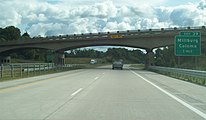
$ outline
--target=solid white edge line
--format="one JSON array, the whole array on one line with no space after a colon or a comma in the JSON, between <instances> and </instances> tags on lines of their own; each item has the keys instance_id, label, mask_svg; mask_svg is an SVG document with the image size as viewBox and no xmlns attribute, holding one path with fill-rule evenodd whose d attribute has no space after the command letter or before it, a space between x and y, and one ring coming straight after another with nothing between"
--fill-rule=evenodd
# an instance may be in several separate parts
<instances>
[{"instance_id":1,"label":"solid white edge line","mask_svg":"<svg viewBox=\"0 0 206 120\"><path fill-rule=\"evenodd\" d=\"M71 94L71 96L73 96L80 92L83 88L79 88L78 90Z\"/></svg>"},{"instance_id":2,"label":"solid white edge line","mask_svg":"<svg viewBox=\"0 0 206 120\"><path fill-rule=\"evenodd\" d=\"M152 82L143 77L137 73L132 70L129 70L136 75L141 78L145 81L147 82L161 91L167 95L175 100L180 103L194 112L203 118L206 119L206 114L195 108L187 103L180 99L168 92L158 86Z\"/></svg>"}]
</instances>

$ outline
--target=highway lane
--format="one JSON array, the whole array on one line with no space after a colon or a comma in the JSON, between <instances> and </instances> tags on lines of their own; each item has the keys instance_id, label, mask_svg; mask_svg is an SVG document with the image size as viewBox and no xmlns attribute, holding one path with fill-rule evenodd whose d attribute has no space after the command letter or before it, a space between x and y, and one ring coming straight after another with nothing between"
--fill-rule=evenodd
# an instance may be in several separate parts
<instances>
[{"instance_id":1,"label":"highway lane","mask_svg":"<svg viewBox=\"0 0 206 120\"><path fill-rule=\"evenodd\" d=\"M111 65L94 69L88 69L65 72L60 75L54 74L49 77L49 75L45 76L37 77L25 84L25 78L21 86L21 79L18 84L16 83L8 82L0 83L3 87L0 90L0 120L12 119L17 120L27 120L31 119L40 120L60 120L58 119L67 120L145 120L152 120L156 119L161 120L204 120L204 116L206 112L206 98L205 94L206 88L201 86L196 85L178 80L154 73L136 69L130 70L129 67L123 70L111 70ZM192 110L176 100L153 85L159 86L158 87L179 99L184 103L189 105L196 110L203 114L194 113L197 111ZM154 85L148 83L150 82L154 83Z\"/></svg>"}]
</instances>

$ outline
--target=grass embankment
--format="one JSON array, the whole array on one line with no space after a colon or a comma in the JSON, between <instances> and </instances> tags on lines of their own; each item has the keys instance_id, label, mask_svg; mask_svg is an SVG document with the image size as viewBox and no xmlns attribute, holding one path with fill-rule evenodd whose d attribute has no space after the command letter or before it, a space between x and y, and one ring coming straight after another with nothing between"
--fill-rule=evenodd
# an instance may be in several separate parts
<instances>
[{"instance_id":1,"label":"grass embankment","mask_svg":"<svg viewBox=\"0 0 206 120\"><path fill-rule=\"evenodd\" d=\"M145 65L143 64L131 64L129 67L140 69L144 69L145 67Z\"/></svg>"},{"instance_id":2,"label":"grass embankment","mask_svg":"<svg viewBox=\"0 0 206 120\"><path fill-rule=\"evenodd\" d=\"M90 64L91 59L93 59L95 58L65 58L65 63L68 64ZM103 64L107 63L105 59L96 59L94 60L97 60L97 64Z\"/></svg>"},{"instance_id":3,"label":"grass embankment","mask_svg":"<svg viewBox=\"0 0 206 120\"><path fill-rule=\"evenodd\" d=\"M155 70L151 70L150 68L150 72L151 71L164 75L175 78L181 80L189 82L200 85L206 86L206 78L196 77L191 76L182 74L181 73L167 72ZM140 69L140 68L144 69L144 65L140 64L132 64L134 65L130 65L130 67L136 68Z\"/></svg>"},{"instance_id":4,"label":"grass embankment","mask_svg":"<svg viewBox=\"0 0 206 120\"><path fill-rule=\"evenodd\" d=\"M200 85L206 86L206 78L202 78L197 76L197 77L192 76L179 73L169 72L160 71L154 70L149 70L163 75L164 75L175 78L181 80L189 82Z\"/></svg>"},{"instance_id":5,"label":"grass embankment","mask_svg":"<svg viewBox=\"0 0 206 120\"><path fill-rule=\"evenodd\" d=\"M40 61L30 60L16 59L11 59L11 63L44 63L44 61Z\"/></svg>"}]
</instances>

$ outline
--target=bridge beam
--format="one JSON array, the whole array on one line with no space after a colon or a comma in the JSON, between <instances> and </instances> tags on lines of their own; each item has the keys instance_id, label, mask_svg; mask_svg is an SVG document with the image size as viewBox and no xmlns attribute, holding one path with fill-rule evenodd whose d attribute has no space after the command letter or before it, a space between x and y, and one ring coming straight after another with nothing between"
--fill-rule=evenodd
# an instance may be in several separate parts
<instances>
[{"instance_id":1,"label":"bridge beam","mask_svg":"<svg viewBox=\"0 0 206 120\"><path fill-rule=\"evenodd\" d=\"M61 65L61 66L65 65L65 56L64 51L56 51L55 56L55 64L57 65Z\"/></svg>"},{"instance_id":2,"label":"bridge beam","mask_svg":"<svg viewBox=\"0 0 206 120\"><path fill-rule=\"evenodd\" d=\"M147 51L146 55L145 68L146 69L148 69L148 67L154 64L154 54L153 49L146 49L146 53Z\"/></svg>"}]
</instances>

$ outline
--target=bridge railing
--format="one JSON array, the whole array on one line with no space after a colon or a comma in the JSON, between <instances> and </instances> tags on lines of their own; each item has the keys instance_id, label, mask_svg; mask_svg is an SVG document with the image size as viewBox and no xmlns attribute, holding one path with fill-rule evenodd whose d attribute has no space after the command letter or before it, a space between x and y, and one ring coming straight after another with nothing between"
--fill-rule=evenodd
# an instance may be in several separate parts
<instances>
[{"instance_id":1,"label":"bridge railing","mask_svg":"<svg viewBox=\"0 0 206 120\"><path fill-rule=\"evenodd\" d=\"M2 80L14 78L20 78L34 76L38 75L51 73L55 72L66 71L72 69L80 68L84 66L85 65L75 64L70 64L60 65L58 66L53 63L23 63L21 64L5 64L0 65L0 81Z\"/></svg>"},{"instance_id":2,"label":"bridge railing","mask_svg":"<svg viewBox=\"0 0 206 120\"><path fill-rule=\"evenodd\" d=\"M206 71L192 70L186 69L174 68L166 67L154 66L150 66L149 69L156 72L168 75L172 77L173 77L187 81L202 85L206 85Z\"/></svg>"},{"instance_id":3,"label":"bridge railing","mask_svg":"<svg viewBox=\"0 0 206 120\"><path fill-rule=\"evenodd\" d=\"M177 27L172 28L168 28L154 29L149 29L135 30L119 31L106 32L92 33L86 33L78 34L68 35L52 36L48 36L43 39L52 40L62 40L67 39L65 40L73 39L77 39L94 38L111 38L111 35L116 35L118 34L124 36L139 35L156 34L162 34L163 31L165 33L173 31L191 30L198 30L205 29L205 26L201 26L196 27L181 27L175 28ZM37 39L39 38L35 38L33 39Z\"/></svg>"},{"instance_id":4,"label":"bridge railing","mask_svg":"<svg viewBox=\"0 0 206 120\"><path fill-rule=\"evenodd\" d=\"M119 35L123 37L134 36L141 36L154 35L158 35L163 33L168 34L176 34L176 32L181 31L187 31L193 30L206 31L206 26L198 26L196 27L179 27L169 28L151 29L132 30L120 31L105 32L91 33L86 33L76 34L64 35L54 36L38 37L34 37L30 39L24 39L24 43L26 41L33 40L31 41L40 40L53 40L51 41L58 40L76 40L95 39L110 38L110 39L112 38L111 35ZM9 41L9 43L16 43L16 41ZM8 41L6 42L2 42L2 44L4 44L8 43Z\"/></svg>"}]
</instances>

